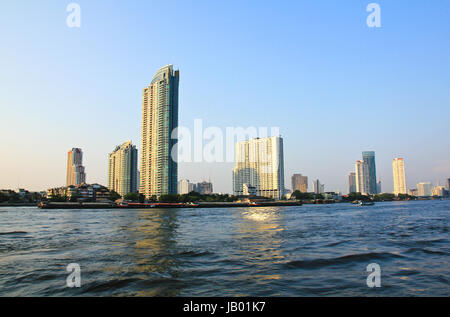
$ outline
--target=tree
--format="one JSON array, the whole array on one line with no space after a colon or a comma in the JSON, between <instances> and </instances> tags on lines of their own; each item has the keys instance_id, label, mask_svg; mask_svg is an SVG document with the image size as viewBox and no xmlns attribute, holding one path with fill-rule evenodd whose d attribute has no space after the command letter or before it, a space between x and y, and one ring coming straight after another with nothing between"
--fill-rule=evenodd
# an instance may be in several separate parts
<instances>
[{"instance_id":1,"label":"tree","mask_svg":"<svg viewBox=\"0 0 450 317\"><path fill-rule=\"evenodd\" d=\"M67 200L67 196L55 195L53 195L50 199L50 201L55 202L66 202Z\"/></svg>"},{"instance_id":2,"label":"tree","mask_svg":"<svg viewBox=\"0 0 450 317\"><path fill-rule=\"evenodd\" d=\"M407 194L398 194L397 198L400 200L410 200L414 199L414 197Z\"/></svg>"},{"instance_id":3,"label":"tree","mask_svg":"<svg viewBox=\"0 0 450 317\"><path fill-rule=\"evenodd\" d=\"M395 196L394 194L390 193L382 193L384 194L379 194L374 197L374 200L377 201L390 201L394 200Z\"/></svg>"},{"instance_id":4,"label":"tree","mask_svg":"<svg viewBox=\"0 0 450 317\"><path fill-rule=\"evenodd\" d=\"M139 201L139 197L140 198L138 193L136 193L130 192L123 196L124 200L127 200L135 202Z\"/></svg>"},{"instance_id":5,"label":"tree","mask_svg":"<svg viewBox=\"0 0 450 317\"><path fill-rule=\"evenodd\" d=\"M354 201L356 200L367 201L371 200L369 196L365 195L360 194L362 193L357 192L353 192L348 195L348 196L343 198L344 201Z\"/></svg>"},{"instance_id":6,"label":"tree","mask_svg":"<svg viewBox=\"0 0 450 317\"><path fill-rule=\"evenodd\" d=\"M3 193L0 192L0 203L3 202L5 202L9 200L9 195L7 195Z\"/></svg>"},{"instance_id":7,"label":"tree","mask_svg":"<svg viewBox=\"0 0 450 317\"><path fill-rule=\"evenodd\" d=\"M178 202L178 200L179 196L175 194L166 194L168 195L164 195L160 196L159 201L159 202L174 203Z\"/></svg>"},{"instance_id":8,"label":"tree","mask_svg":"<svg viewBox=\"0 0 450 317\"><path fill-rule=\"evenodd\" d=\"M113 190L111 190L110 193L110 198L112 201L116 201L116 200L121 198L121 195L120 195L116 192Z\"/></svg>"},{"instance_id":9,"label":"tree","mask_svg":"<svg viewBox=\"0 0 450 317\"><path fill-rule=\"evenodd\" d=\"M292 194L292 198L293 197L298 200L309 200L314 199L313 195L309 193L299 192L301 191L297 190Z\"/></svg>"}]
</instances>

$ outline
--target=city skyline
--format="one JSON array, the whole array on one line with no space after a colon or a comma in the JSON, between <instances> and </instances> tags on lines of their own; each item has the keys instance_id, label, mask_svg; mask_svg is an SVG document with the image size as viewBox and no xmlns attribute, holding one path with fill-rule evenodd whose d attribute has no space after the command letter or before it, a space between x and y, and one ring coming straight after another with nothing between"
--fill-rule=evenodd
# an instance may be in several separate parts
<instances>
[{"instance_id":1,"label":"city skyline","mask_svg":"<svg viewBox=\"0 0 450 317\"><path fill-rule=\"evenodd\" d=\"M94 2L83 2L83 24L79 30L65 27L66 8L56 3L25 3L18 1L15 6L4 2L0 20L6 31L1 58L4 62L1 81L4 92L0 96L3 117L0 124L2 143L8 150L3 153L0 166L0 188L26 188L37 191L65 184L65 155L72 146L82 148L85 154L84 161L90 183L107 184L107 155L120 140L140 140L141 88L147 86L155 70L172 62L184 72L180 91L180 125L190 127L195 118L203 118L208 126L278 126L285 141L285 182L297 171L324 182L329 190L347 191L347 175L363 149L373 149L377 154L377 171L385 192L393 192L392 158L403 157L408 161L408 184L431 182L444 184L450 173L450 145L448 139L434 140L429 135L449 135L446 119L450 114L448 105L450 100L448 56L450 51L448 22L439 15L450 8L449 2L436 1L432 7L411 2L407 18L400 3L383 3L383 27L376 30L365 26L365 4L329 3L325 13L321 4L289 3L284 8L262 3L256 14L250 4L242 4L238 13L233 9L237 3L227 5L207 3L182 4L142 4L140 8L123 10L124 4L109 4L107 9ZM233 163L179 163L179 178L196 179L211 179L217 192L232 192L229 173ZM170 24L161 34L152 25L165 22L158 11L170 12L182 28ZM290 80L280 75L281 61L286 62ZM31 143L47 150L29 152ZM237 22L227 28L220 27L231 18ZM315 130L315 138L298 137ZM130 11L137 16L132 19L121 12ZM392 138L403 130L405 139ZM278 18L265 20L271 16L274 8ZM141 41L144 36L152 37L152 42ZM118 48L117 40L127 44ZM24 89L34 98L26 98ZM265 88L269 78L271 89ZM245 79L244 85L235 78ZM42 17L36 20L32 12ZM188 18L185 9L192 13Z\"/></svg>"}]
</instances>

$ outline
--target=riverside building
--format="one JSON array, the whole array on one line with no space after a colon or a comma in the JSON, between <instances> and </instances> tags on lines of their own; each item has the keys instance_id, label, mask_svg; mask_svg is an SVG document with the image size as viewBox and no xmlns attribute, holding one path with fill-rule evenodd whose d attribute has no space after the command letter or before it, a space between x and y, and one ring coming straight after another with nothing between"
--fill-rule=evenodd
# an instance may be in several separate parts
<instances>
[{"instance_id":1,"label":"riverside building","mask_svg":"<svg viewBox=\"0 0 450 317\"><path fill-rule=\"evenodd\" d=\"M80 184L85 183L86 179L85 169L83 165L82 166L83 153L80 148L73 148L68 152L67 169L66 182L66 186L75 186Z\"/></svg>"},{"instance_id":2,"label":"riverside building","mask_svg":"<svg viewBox=\"0 0 450 317\"><path fill-rule=\"evenodd\" d=\"M108 189L116 192L123 197L125 195L129 193L136 193L138 190L137 183L138 185L137 157L138 153L135 144L134 146L130 140L116 147L113 152L109 154L108 165Z\"/></svg>"},{"instance_id":3,"label":"riverside building","mask_svg":"<svg viewBox=\"0 0 450 317\"><path fill-rule=\"evenodd\" d=\"M173 65L168 65L158 70L148 87L144 88L143 93L141 137L140 192L147 198L154 196L159 197L162 195L173 194L177 194L177 178L178 172L176 147L173 146L178 142L176 136L172 136L172 132L178 127L178 101L179 79L179 70L173 70Z\"/></svg>"},{"instance_id":4,"label":"riverside building","mask_svg":"<svg viewBox=\"0 0 450 317\"><path fill-rule=\"evenodd\" d=\"M240 196L244 194L244 185L248 187L253 187L256 195L274 199L281 199L285 193L284 184L284 166L283 139L280 137L269 137L267 138L253 138L247 141L237 142L235 149L235 158L236 164L233 170L233 192L235 196Z\"/></svg>"}]
</instances>

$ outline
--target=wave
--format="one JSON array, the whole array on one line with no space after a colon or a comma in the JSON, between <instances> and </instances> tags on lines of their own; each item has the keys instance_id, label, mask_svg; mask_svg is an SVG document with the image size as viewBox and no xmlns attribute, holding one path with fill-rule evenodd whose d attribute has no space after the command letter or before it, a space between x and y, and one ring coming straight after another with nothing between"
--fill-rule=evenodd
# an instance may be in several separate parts
<instances>
[{"instance_id":1,"label":"wave","mask_svg":"<svg viewBox=\"0 0 450 317\"><path fill-rule=\"evenodd\" d=\"M28 232L22 231L13 231L9 232L0 232L0 235L7 235L22 234L28 234Z\"/></svg>"},{"instance_id":2,"label":"wave","mask_svg":"<svg viewBox=\"0 0 450 317\"><path fill-rule=\"evenodd\" d=\"M285 263L285 266L292 268L302 268L311 269L323 267L333 265L338 265L356 262L361 262L365 261L374 260L394 258L401 258L402 256L396 254L385 252L380 253L372 252L373 253L353 254L335 258L313 259L311 260L293 261Z\"/></svg>"},{"instance_id":3,"label":"wave","mask_svg":"<svg viewBox=\"0 0 450 317\"><path fill-rule=\"evenodd\" d=\"M96 281L83 285L82 290L83 293L96 292L108 291L112 289L117 289L121 288L126 287L139 281L139 279L137 278L127 278L123 279L112 279L105 282Z\"/></svg>"},{"instance_id":4,"label":"wave","mask_svg":"<svg viewBox=\"0 0 450 317\"><path fill-rule=\"evenodd\" d=\"M208 251L198 252L194 251L190 250L192 251L184 251L177 254L181 256L196 257L210 255L214 254Z\"/></svg>"},{"instance_id":5,"label":"wave","mask_svg":"<svg viewBox=\"0 0 450 317\"><path fill-rule=\"evenodd\" d=\"M444 251L431 250L422 248L417 248L411 248L406 251L408 253L418 252L419 251L428 254L445 255L449 255L449 253Z\"/></svg>"}]
</instances>

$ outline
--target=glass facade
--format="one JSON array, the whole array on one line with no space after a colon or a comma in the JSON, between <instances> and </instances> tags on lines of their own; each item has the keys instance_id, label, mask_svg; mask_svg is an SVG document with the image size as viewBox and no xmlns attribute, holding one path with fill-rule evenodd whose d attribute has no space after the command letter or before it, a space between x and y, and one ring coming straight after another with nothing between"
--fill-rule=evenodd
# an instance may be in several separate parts
<instances>
[{"instance_id":1,"label":"glass facade","mask_svg":"<svg viewBox=\"0 0 450 317\"><path fill-rule=\"evenodd\" d=\"M367 179L367 186L368 184L367 193L370 194L377 194L377 184L376 171L375 156L375 152L373 151L364 151L366 152L362 152L362 156L363 160L367 165L367 174L368 172Z\"/></svg>"},{"instance_id":2,"label":"glass facade","mask_svg":"<svg viewBox=\"0 0 450 317\"><path fill-rule=\"evenodd\" d=\"M159 197L162 195L177 193L177 177L178 173L176 145L177 143L177 135L172 136L172 132L178 127L178 102L179 70L174 71L171 64L160 69L153 78L150 85L143 90L142 124L141 137L141 158L140 181L140 192L148 198L155 196Z\"/></svg>"}]
</instances>

